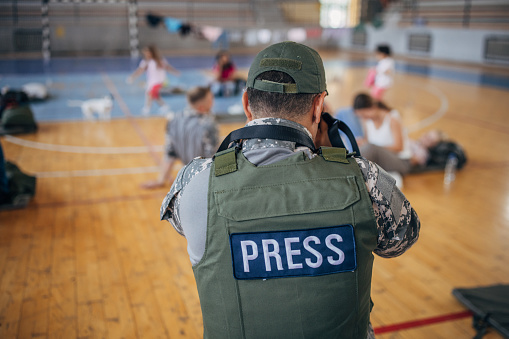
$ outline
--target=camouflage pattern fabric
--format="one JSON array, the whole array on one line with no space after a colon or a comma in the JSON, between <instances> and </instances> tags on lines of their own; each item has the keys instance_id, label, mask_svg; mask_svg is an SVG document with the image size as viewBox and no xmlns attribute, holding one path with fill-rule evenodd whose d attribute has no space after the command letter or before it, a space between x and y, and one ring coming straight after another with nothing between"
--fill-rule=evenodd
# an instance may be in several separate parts
<instances>
[{"instance_id":1,"label":"camouflage pattern fabric","mask_svg":"<svg viewBox=\"0 0 509 339\"><path fill-rule=\"evenodd\" d=\"M212 158L196 158L191 162L180 170L169 192L164 199L160 209L160 214L161 220L168 220L179 234L185 237L181 226L178 212L180 204L180 199L183 188L190 182L193 177L205 170L209 169L212 163Z\"/></svg>"}]
</instances>

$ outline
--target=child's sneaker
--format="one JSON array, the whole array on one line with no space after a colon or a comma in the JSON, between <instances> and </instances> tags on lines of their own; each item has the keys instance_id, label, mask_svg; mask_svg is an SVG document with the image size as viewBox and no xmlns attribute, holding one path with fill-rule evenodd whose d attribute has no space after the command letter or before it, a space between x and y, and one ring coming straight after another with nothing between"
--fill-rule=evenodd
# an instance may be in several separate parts
<instances>
[{"instance_id":1,"label":"child's sneaker","mask_svg":"<svg viewBox=\"0 0 509 339\"><path fill-rule=\"evenodd\" d=\"M143 107L142 111L141 112L143 116L148 116L150 113L150 108L148 107Z\"/></svg>"}]
</instances>

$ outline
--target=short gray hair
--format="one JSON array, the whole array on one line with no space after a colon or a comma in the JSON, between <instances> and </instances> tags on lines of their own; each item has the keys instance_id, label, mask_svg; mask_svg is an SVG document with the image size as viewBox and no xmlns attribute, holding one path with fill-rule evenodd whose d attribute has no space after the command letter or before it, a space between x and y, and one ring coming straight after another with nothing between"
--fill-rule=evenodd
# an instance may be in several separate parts
<instances>
[{"instance_id":1,"label":"short gray hair","mask_svg":"<svg viewBox=\"0 0 509 339\"><path fill-rule=\"evenodd\" d=\"M302 118L312 107L314 97L319 94L297 93L289 93L267 92L248 87L247 92L250 109L254 119L270 117L281 118L291 120ZM269 71L260 74L256 79L262 80L266 80L279 83L295 83L294 79L289 75L280 71Z\"/></svg>"}]
</instances>

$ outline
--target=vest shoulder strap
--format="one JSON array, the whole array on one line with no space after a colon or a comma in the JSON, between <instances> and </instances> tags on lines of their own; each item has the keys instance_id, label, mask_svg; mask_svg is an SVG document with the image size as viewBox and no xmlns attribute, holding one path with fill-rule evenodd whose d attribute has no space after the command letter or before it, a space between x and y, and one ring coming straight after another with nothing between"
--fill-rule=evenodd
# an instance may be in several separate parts
<instances>
[{"instance_id":1,"label":"vest shoulder strap","mask_svg":"<svg viewBox=\"0 0 509 339\"><path fill-rule=\"evenodd\" d=\"M321 147L319 152L321 155L326 161L344 163L350 163L347 159L348 154L345 148L327 147Z\"/></svg>"},{"instance_id":2,"label":"vest shoulder strap","mask_svg":"<svg viewBox=\"0 0 509 339\"><path fill-rule=\"evenodd\" d=\"M233 147L223 151L219 152L214 156L215 172L215 177L219 176L234 172L238 170L237 163L236 154L237 148Z\"/></svg>"},{"instance_id":3,"label":"vest shoulder strap","mask_svg":"<svg viewBox=\"0 0 509 339\"><path fill-rule=\"evenodd\" d=\"M214 157L215 169L214 173L216 177L234 172L238 170L237 159L237 147L233 147L226 150L217 153ZM335 162L349 164L347 157L353 155L353 153L348 154L346 148L326 147L321 147L319 150L319 154L327 161L331 162Z\"/></svg>"}]
</instances>

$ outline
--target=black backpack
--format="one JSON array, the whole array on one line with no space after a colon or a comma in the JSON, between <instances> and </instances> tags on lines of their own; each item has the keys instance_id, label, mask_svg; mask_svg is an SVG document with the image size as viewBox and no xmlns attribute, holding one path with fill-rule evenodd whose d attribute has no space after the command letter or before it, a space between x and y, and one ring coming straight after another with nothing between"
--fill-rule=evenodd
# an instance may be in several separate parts
<instances>
[{"instance_id":1,"label":"black backpack","mask_svg":"<svg viewBox=\"0 0 509 339\"><path fill-rule=\"evenodd\" d=\"M28 96L25 92L21 91L12 90L8 90L5 94L0 94L0 118L2 117L3 113L7 107L15 107L27 105L29 104L29 100Z\"/></svg>"},{"instance_id":2,"label":"black backpack","mask_svg":"<svg viewBox=\"0 0 509 339\"><path fill-rule=\"evenodd\" d=\"M25 105L29 104L30 101L28 96L24 91L14 90L9 90L0 96L0 106L4 107L12 105L20 106L21 105Z\"/></svg>"},{"instance_id":3,"label":"black backpack","mask_svg":"<svg viewBox=\"0 0 509 339\"><path fill-rule=\"evenodd\" d=\"M467 161L467 157L462 147L458 144L452 141L442 141L435 146L429 149L430 155L426 167L430 168L439 169L444 169L446 165L448 159L451 154L455 156L458 160L457 169L461 169L465 165Z\"/></svg>"}]
</instances>

